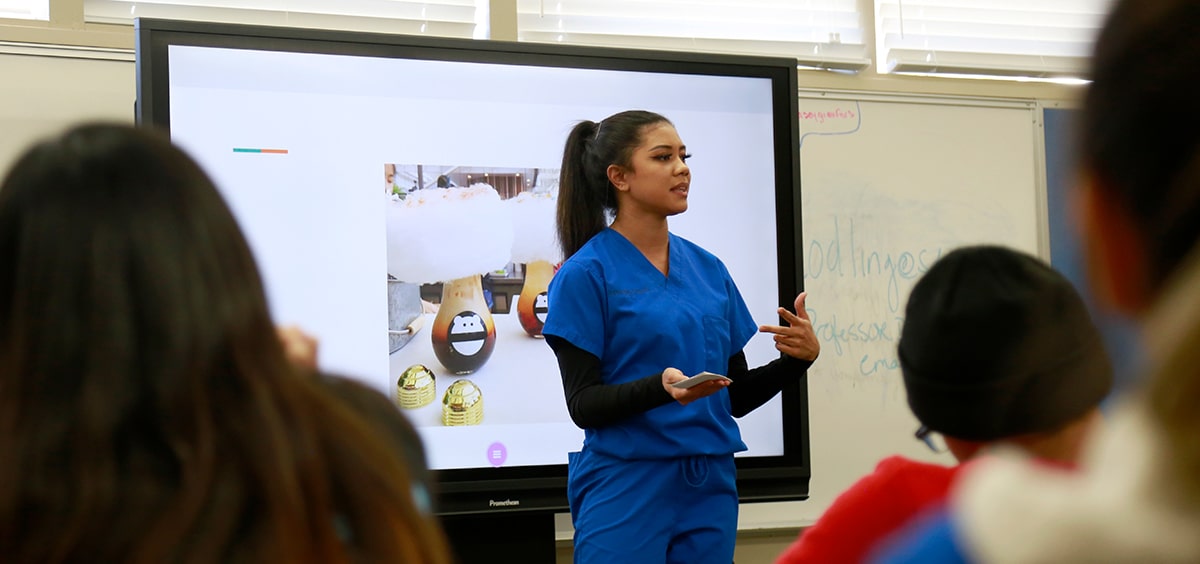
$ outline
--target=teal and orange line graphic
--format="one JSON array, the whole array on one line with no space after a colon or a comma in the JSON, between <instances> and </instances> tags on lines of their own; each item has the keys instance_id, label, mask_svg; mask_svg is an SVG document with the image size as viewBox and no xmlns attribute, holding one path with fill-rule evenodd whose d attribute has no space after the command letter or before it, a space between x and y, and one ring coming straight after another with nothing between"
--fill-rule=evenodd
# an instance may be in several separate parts
<instances>
[{"instance_id":1,"label":"teal and orange line graphic","mask_svg":"<svg viewBox=\"0 0 1200 564\"><path fill-rule=\"evenodd\" d=\"M246 148L234 147L232 152L239 153L251 153L274 154L288 154L288 149L256 148Z\"/></svg>"}]
</instances>

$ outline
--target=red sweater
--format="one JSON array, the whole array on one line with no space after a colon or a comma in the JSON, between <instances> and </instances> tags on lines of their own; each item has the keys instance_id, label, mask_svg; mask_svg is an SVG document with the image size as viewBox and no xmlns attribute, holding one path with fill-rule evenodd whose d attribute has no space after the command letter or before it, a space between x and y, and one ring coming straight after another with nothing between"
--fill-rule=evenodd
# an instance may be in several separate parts
<instances>
[{"instance_id":1,"label":"red sweater","mask_svg":"<svg viewBox=\"0 0 1200 564\"><path fill-rule=\"evenodd\" d=\"M804 530L801 535L777 560L777 564L820 563L858 563L868 556L875 545L905 524L914 516L944 500L962 466L949 467L919 462L893 455L880 462L873 473L864 477L839 496L814 525Z\"/></svg>"}]
</instances>

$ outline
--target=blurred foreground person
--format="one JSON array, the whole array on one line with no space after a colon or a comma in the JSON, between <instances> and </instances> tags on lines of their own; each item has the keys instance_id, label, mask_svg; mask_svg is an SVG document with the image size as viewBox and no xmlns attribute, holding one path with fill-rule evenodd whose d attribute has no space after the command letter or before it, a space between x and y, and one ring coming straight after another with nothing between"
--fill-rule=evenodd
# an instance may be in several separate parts
<instances>
[{"instance_id":1,"label":"blurred foreground person","mask_svg":"<svg viewBox=\"0 0 1200 564\"><path fill-rule=\"evenodd\" d=\"M291 362L272 321L254 259L232 213L198 165L161 135L124 126L88 125L33 147L19 160L0 187L0 461L0 554L6 562L447 562L445 541L434 519L421 510L419 464L409 463L395 436L408 431L400 413L389 421L361 409L389 408L387 399L353 382L320 375L302 362Z\"/></svg>"}]
</instances>

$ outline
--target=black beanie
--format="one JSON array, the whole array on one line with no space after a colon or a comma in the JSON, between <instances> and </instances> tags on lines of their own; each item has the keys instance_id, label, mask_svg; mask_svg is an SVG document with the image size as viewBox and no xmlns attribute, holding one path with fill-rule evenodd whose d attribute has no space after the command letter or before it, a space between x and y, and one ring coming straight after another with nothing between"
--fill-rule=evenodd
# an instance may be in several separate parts
<instances>
[{"instance_id":1,"label":"black beanie","mask_svg":"<svg viewBox=\"0 0 1200 564\"><path fill-rule=\"evenodd\" d=\"M1101 402L1112 387L1112 369L1098 331L1077 291L1068 280L1037 258L998 246L974 246L957 249L940 258L915 285L909 298L898 347L898 355L911 410L923 425L944 435L966 440L987 441L1024 434L1055 430L1087 413Z\"/></svg>"}]
</instances>

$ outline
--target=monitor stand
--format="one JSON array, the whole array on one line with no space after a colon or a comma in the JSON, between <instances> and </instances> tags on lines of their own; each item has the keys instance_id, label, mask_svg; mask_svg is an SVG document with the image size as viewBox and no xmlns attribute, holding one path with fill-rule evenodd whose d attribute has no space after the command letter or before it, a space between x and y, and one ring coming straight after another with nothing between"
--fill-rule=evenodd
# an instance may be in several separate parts
<instances>
[{"instance_id":1,"label":"monitor stand","mask_svg":"<svg viewBox=\"0 0 1200 564\"><path fill-rule=\"evenodd\" d=\"M556 564L555 518L552 510L522 512L500 512L491 514L442 516L441 520L451 548L460 564L493 564L497 562L518 562L530 564Z\"/></svg>"}]
</instances>

